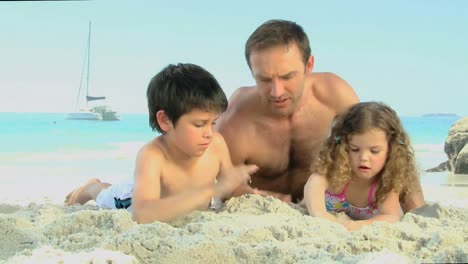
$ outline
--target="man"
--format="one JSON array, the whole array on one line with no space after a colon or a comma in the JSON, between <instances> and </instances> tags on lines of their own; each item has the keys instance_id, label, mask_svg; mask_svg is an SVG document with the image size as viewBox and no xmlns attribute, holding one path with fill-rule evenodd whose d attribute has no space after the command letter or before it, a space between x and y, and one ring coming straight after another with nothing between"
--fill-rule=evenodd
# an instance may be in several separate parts
<instances>
[{"instance_id":1,"label":"man","mask_svg":"<svg viewBox=\"0 0 468 264\"><path fill-rule=\"evenodd\" d=\"M310 174L311 163L317 156L322 144L329 134L334 118L359 101L354 91L343 79L332 73L312 73L314 62L308 38L301 26L291 21L277 20L270 20L258 27L248 39L245 48L245 57L256 83L254 87L241 87L233 93L226 111L218 120L218 129L224 137L229 148L233 164L256 164L260 169L251 176L251 186L245 185L237 189L233 196L245 193L257 193L263 195L271 195L285 201L299 202L302 198L304 186ZM422 192L410 207L402 208L406 211L423 203Z\"/></svg>"}]
</instances>

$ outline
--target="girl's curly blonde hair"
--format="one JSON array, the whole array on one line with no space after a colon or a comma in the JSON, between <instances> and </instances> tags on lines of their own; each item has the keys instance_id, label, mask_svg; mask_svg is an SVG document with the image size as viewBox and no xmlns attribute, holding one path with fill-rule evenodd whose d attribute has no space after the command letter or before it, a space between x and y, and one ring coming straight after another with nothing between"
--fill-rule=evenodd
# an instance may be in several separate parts
<instances>
[{"instance_id":1,"label":"girl's curly blonde hair","mask_svg":"<svg viewBox=\"0 0 468 264\"><path fill-rule=\"evenodd\" d=\"M321 149L319 156L312 168L313 172L321 175L325 175L332 189L337 190L342 187L351 180L352 171L349 162L349 141L352 136L356 134L361 134L375 128L380 129L386 133L388 142L388 150L386 163L377 176L377 189L373 206L377 207L377 205L384 201L388 193L393 190L400 194L400 202L404 202L411 187L415 185L414 182L419 181L418 172L415 163L414 152L410 144L410 140L401 123L395 111L384 103L376 102L362 102L353 106L345 113L337 117L331 131L331 134Z\"/></svg>"}]
</instances>

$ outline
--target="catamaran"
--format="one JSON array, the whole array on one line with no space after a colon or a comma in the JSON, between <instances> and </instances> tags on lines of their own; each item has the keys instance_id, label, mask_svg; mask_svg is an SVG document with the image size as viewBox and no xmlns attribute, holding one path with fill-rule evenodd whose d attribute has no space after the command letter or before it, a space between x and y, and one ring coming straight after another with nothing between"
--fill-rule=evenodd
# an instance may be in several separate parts
<instances>
[{"instance_id":1,"label":"catamaran","mask_svg":"<svg viewBox=\"0 0 468 264\"><path fill-rule=\"evenodd\" d=\"M78 107L81 95L80 96L83 81L83 77L85 70L85 66L86 64L86 107L79 110L80 111L71 112L66 115L66 119L75 120L95 120L112 121L116 121L120 120L120 118L116 111L113 111L110 106L94 103L97 101L105 100L107 98L104 96L91 96L89 93L89 80L90 58L91 27L91 22L89 22L89 27L87 47L86 54L80 81L80 85L76 102L75 110L79 108Z\"/></svg>"}]
</instances>

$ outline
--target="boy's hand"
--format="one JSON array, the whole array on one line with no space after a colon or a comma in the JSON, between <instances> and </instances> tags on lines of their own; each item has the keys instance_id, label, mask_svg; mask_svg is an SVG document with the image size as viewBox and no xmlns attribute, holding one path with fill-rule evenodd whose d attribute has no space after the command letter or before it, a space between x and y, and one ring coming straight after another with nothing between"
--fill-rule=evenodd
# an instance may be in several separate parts
<instances>
[{"instance_id":1,"label":"boy's hand","mask_svg":"<svg viewBox=\"0 0 468 264\"><path fill-rule=\"evenodd\" d=\"M224 198L229 195L238 187L242 184L244 184L250 181L250 175L256 172L259 168L255 165L241 165L226 169L225 169L222 174L218 175L217 182L215 185L215 196L217 197Z\"/></svg>"}]
</instances>

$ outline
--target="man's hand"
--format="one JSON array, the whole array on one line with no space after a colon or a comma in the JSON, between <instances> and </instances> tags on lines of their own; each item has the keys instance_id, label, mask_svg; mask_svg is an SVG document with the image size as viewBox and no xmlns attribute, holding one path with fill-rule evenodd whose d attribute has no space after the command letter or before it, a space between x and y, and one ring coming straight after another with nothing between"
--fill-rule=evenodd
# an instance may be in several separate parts
<instances>
[{"instance_id":1,"label":"man's hand","mask_svg":"<svg viewBox=\"0 0 468 264\"><path fill-rule=\"evenodd\" d=\"M246 185L250 180L250 176L258 170L258 167L255 165L240 165L224 170L217 178L217 182L215 185L215 196L222 198L227 198L228 194L230 196L238 187L242 185Z\"/></svg>"},{"instance_id":2,"label":"man's hand","mask_svg":"<svg viewBox=\"0 0 468 264\"><path fill-rule=\"evenodd\" d=\"M270 196L271 196L280 200L284 202L291 202L292 200L291 194L286 194L274 192L263 190L259 190L255 188L253 191L254 194L258 194L265 197Z\"/></svg>"},{"instance_id":3,"label":"man's hand","mask_svg":"<svg viewBox=\"0 0 468 264\"><path fill-rule=\"evenodd\" d=\"M290 194L286 194L273 192L264 190L258 190L260 189L250 187L249 185L245 183L235 189L233 193L231 193L230 197L237 197L241 196L245 194L256 194L265 197L271 196L280 200L284 202L291 202L292 198Z\"/></svg>"}]
</instances>

